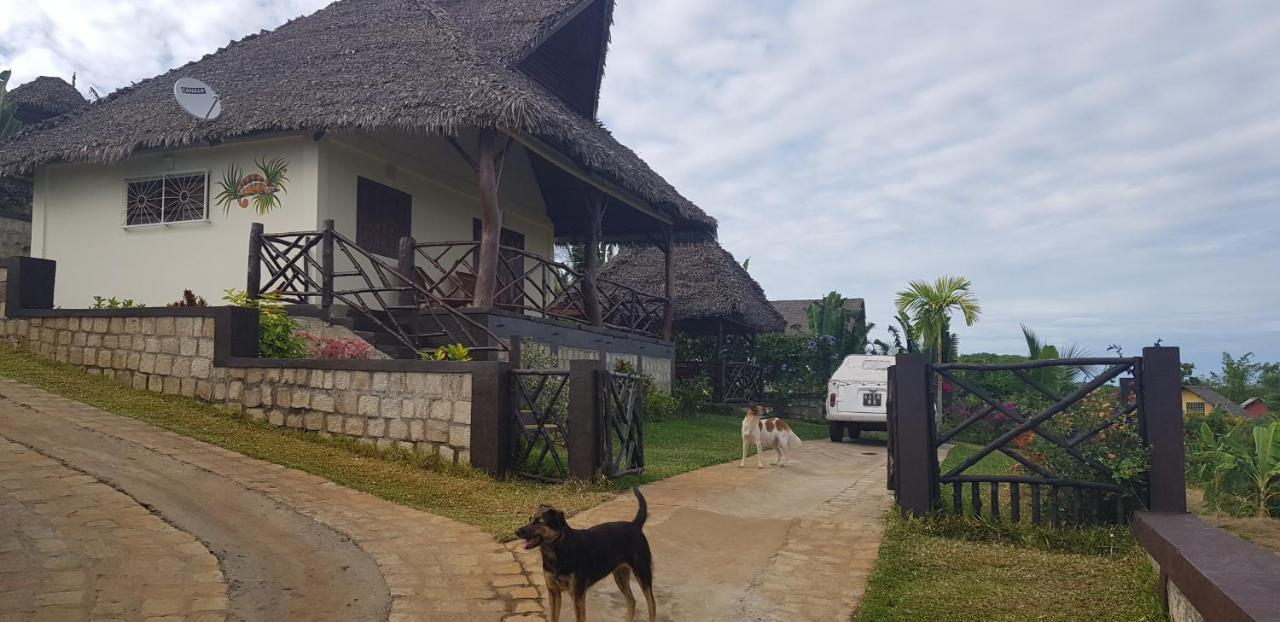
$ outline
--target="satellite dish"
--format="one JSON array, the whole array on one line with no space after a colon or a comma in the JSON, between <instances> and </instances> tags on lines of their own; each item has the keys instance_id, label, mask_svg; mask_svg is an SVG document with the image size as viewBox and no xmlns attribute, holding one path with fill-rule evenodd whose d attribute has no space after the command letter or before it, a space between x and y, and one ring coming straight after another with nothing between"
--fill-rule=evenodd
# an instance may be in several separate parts
<instances>
[{"instance_id":1,"label":"satellite dish","mask_svg":"<svg viewBox=\"0 0 1280 622\"><path fill-rule=\"evenodd\" d=\"M220 97L212 88L203 82L194 78L184 77L176 81L173 88L174 96L181 107L188 113L200 120L212 120L217 118L221 112Z\"/></svg>"}]
</instances>

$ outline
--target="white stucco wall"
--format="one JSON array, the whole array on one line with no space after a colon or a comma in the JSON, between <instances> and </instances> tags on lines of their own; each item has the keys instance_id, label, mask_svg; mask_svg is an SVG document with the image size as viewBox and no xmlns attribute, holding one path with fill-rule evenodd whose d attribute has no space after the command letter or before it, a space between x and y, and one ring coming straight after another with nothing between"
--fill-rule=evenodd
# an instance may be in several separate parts
<instances>
[{"instance_id":1,"label":"white stucco wall","mask_svg":"<svg viewBox=\"0 0 1280 622\"><path fill-rule=\"evenodd\" d=\"M175 301L187 287L212 302L220 299L224 289L245 287L249 225L261 221L267 233L319 229L322 219L333 218L339 231L355 240L357 177L364 177L413 195L412 235L419 241L472 240L472 219L480 216L475 174L442 138L383 135L329 134L317 141L308 136L290 136L143 154L115 164L54 165L36 171L31 255L58 261L54 304L67 308L86 308L94 295L132 299L154 307ZM210 206L207 221L136 227L124 227L126 179L165 173L209 172ZM516 146L508 152L500 191L505 227L523 234L528 252L551 257L554 251L554 231L524 150ZM236 162L247 173L255 170L254 159L282 157L289 161L287 192L280 195L282 207L263 217L234 205L227 215L212 201L225 168ZM474 146L474 137L462 136L461 143ZM339 270L347 263L339 253Z\"/></svg>"},{"instance_id":2,"label":"white stucco wall","mask_svg":"<svg viewBox=\"0 0 1280 622\"><path fill-rule=\"evenodd\" d=\"M355 236L357 177L363 177L410 194L413 198L412 236L420 242L472 240L472 219L479 217L480 204L475 174L443 138L427 136L412 137L384 134L367 135L329 134L319 142L320 190L320 219L333 218L338 230L354 240ZM508 152L500 187L500 199L504 214L504 227L525 234L526 251L547 256L553 253L553 228L523 148L515 146ZM474 148L474 140L464 136L459 141Z\"/></svg>"},{"instance_id":3,"label":"white stucco wall","mask_svg":"<svg viewBox=\"0 0 1280 622\"><path fill-rule=\"evenodd\" d=\"M411 235L419 242L444 241L469 241L473 239L473 220L481 214L475 173L443 138L428 136L329 134L319 142L320 220L334 218L336 229L350 239L356 240L356 213L357 179L362 177L412 195ZM554 231L524 149L514 145L508 153L501 178L500 197L504 215L503 227L524 234L526 251L551 258L554 253ZM337 289L361 287L354 276L336 281ZM339 270L347 269L349 262L340 254L336 259ZM474 147L476 138L463 135L458 142ZM417 264L432 273L422 260Z\"/></svg>"},{"instance_id":4,"label":"white stucco wall","mask_svg":"<svg viewBox=\"0 0 1280 622\"><path fill-rule=\"evenodd\" d=\"M261 221L269 232L317 228L317 144L308 137L296 136L231 143L227 145L147 153L113 164L56 165L39 169L36 175L31 256L57 260L55 304L69 309L89 306L94 296L130 298L151 306L160 306L178 299L183 289L192 289L213 303L220 300L223 289L245 287L249 228L252 222ZM207 221L125 228L124 223L126 178L196 171L209 171L210 203ZM226 216L213 202L222 173L234 161L247 173L255 169L254 159L281 156L289 162L287 192L279 194L282 206L264 217L235 205Z\"/></svg>"}]
</instances>

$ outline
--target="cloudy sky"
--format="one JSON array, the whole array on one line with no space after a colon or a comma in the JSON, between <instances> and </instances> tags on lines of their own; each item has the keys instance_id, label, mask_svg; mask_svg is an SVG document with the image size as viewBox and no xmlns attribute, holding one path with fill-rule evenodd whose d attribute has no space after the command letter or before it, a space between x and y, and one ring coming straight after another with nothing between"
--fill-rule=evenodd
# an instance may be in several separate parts
<instances>
[{"instance_id":1,"label":"cloudy sky","mask_svg":"<svg viewBox=\"0 0 1280 622\"><path fill-rule=\"evenodd\" d=\"M751 257L751 271L773 298L813 298L832 290L866 299L881 337L892 313L892 294L909 280L956 273L972 279L985 311L977 326L959 329L963 351L1021 351L1020 323L1028 324L1054 343L1079 342L1097 353L1118 342L1131 354L1157 339L1184 347L1184 358L1213 369L1222 350L1280 360L1280 42L1280 7L1270 0L1207 3L1158 0L1118 2L919 2L831 0L619 0L601 108L604 122L689 197L720 219L722 243L741 259ZM235 38L321 7L326 0L106 1L98 3L0 0L0 66L13 66L16 84L42 74L79 74L78 86L106 92L196 58Z\"/></svg>"}]
</instances>

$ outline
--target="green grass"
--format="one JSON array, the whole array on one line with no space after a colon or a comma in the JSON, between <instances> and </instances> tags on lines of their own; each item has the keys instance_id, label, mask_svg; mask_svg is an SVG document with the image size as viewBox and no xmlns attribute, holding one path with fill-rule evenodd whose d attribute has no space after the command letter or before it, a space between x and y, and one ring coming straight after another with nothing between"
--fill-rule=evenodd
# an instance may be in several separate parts
<instances>
[{"instance_id":1,"label":"green grass","mask_svg":"<svg viewBox=\"0 0 1280 622\"><path fill-rule=\"evenodd\" d=\"M960 519L904 520L891 516L877 565L855 620L865 621L967 621L977 619L995 621L1150 621L1165 620L1157 598L1156 577L1145 556L1126 532L1115 530L1107 551L1090 553L1072 552L1071 548L1094 549L1100 544L1096 532L1076 538L1059 535L1055 541L1038 543L1032 536L1024 541L1010 541L1002 534ZM957 537L959 530L979 538Z\"/></svg>"},{"instance_id":2,"label":"green grass","mask_svg":"<svg viewBox=\"0 0 1280 622\"><path fill-rule=\"evenodd\" d=\"M620 478L617 483L621 488L659 480L696 469L741 459L741 438L740 433L742 416L702 415L694 418L679 419L650 424L644 428L646 473L635 477ZM789 421L792 427L803 440L825 439L827 435L826 426L800 421Z\"/></svg>"},{"instance_id":3,"label":"green grass","mask_svg":"<svg viewBox=\"0 0 1280 622\"><path fill-rule=\"evenodd\" d=\"M904 520L892 511L878 561L856 619L861 621L934 620L942 622L968 620L1099 620L1136 621L1165 619L1158 603L1155 574L1126 526L1052 529L962 516L943 515L921 520ZM1014 461L996 452L967 469L966 474L1005 474ZM944 472L975 453L979 446L957 443L940 466Z\"/></svg>"},{"instance_id":4,"label":"green grass","mask_svg":"<svg viewBox=\"0 0 1280 622\"><path fill-rule=\"evenodd\" d=\"M501 482L472 469L444 464L438 460L397 451L380 451L341 437L323 437L315 433L274 427L196 400L131 389L105 377L87 374L76 368L0 344L0 375L124 416L263 460L308 472L338 483L401 504L446 516L476 526L506 542L539 504L551 504L572 514L610 499L618 490L738 458L740 418L712 415L646 425L646 474L609 483L574 483L554 485L515 479ZM825 426L797 422L795 428L804 439L824 437Z\"/></svg>"}]
</instances>

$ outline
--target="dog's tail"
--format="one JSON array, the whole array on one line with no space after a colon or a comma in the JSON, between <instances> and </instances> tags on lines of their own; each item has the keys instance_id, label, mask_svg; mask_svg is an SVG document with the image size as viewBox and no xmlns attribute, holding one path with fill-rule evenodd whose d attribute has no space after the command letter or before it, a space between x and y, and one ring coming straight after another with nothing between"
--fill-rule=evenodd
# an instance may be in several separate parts
<instances>
[{"instance_id":1,"label":"dog's tail","mask_svg":"<svg viewBox=\"0 0 1280 622\"><path fill-rule=\"evenodd\" d=\"M802 447L803 443L802 439L797 435L794 429L789 429L790 441L798 447Z\"/></svg>"},{"instance_id":2,"label":"dog's tail","mask_svg":"<svg viewBox=\"0 0 1280 622\"><path fill-rule=\"evenodd\" d=\"M641 493L638 486L632 489L638 501L638 508L637 513L631 524L642 528L647 518L647 504L645 498Z\"/></svg>"}]
</instances>

